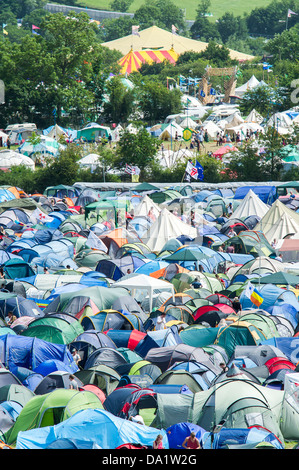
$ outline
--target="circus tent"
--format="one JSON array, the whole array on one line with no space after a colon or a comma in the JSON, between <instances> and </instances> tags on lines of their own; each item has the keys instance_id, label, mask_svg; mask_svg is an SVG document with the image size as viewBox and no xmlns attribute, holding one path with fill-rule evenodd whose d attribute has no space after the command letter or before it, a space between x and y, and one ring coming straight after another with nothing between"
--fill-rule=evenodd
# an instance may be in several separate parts
<instances>
[{"instance_id":1,"label":"circus tent","mask_svg":"<svg viewBox=\"0 0 299 470\"><path fill-rule=\"evenodd\" d=\"M166 60L173 64L175 64L178 58L178 54L172 49L168 50L148 50L134 51L131 49L126 55L119 60L119 64L122 68L121 69L121 74L129 74L136 71L141 67L143 63L148 63L150 64L154 62L160 63Z\"/></svg>"}]
</instances>

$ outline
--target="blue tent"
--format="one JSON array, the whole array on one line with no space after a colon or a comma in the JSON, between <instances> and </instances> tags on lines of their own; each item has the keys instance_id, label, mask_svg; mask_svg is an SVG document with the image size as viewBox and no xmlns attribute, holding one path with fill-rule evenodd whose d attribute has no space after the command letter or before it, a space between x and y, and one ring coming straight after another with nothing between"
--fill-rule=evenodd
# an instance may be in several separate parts
<instances>
[{"instance_id":1,"label":"blue tent","mask_svg":"<svg viewBox=\"0 0 299 470\"><path fill-rule=\"evenodd\" d=\"M288 360L294 364L297 364L299 361L299 338L297 337L274 337L269 339L262 342L261 344L268 344L277 348L286 356Z\"/></svg>"},{"instance_id":2,"label":"blue tent","mask_svg":"<svg viewBox=\"0 0 299 470\"><path fill-rule=\"evenodd\" d=\"M71 369L73 373L77 371L78 368L67 346L68 345L55 344L42 340L38 338L26 337L18 335L4 335L0 337L0 359L4 366L10 370L16 367L24 367L30 369L34 369L47 360L56 359L62 362Z\"/></svg>"},{"instance_id":3,"label":"blue tent","mask_svg":"<svg viewBox=\"0 0 299 470\"><path fill-rule=\"evenodd\" d=\"M114 449L124 444L131 443L139 444L144 446L151 447L158 434L163 435L163 448L169 448L166 431L142 425L117 417L107 411L100 409L86 409L76 413L68 419L54 426L50 426L22 432L19 432L16 445L16 449L46 449L56 441L63 439L67 439L75 444L78 449L91 449L95 448L108 449Z\"/></svg>"},{"instance_id":4,"label":"blue tent","mask_svg":"<svg viewBox=\"0 0 299 470\"><path fill-rule=\"evenodd\" d=\"M183 423L178 423L171 426L166 429L169 445L169 449L183 449L182 444L184 442L185 438L189 436L191 432L195 432L196 436L201 444L202 438L206 432L203 428L195 424L187 422L181 422Z\"/></svg>"},{"instance_id":5,"label":"blue tent","mask_svg":"<svg viewBox=\"0 0 299 470\"><path fill-rule=\"evenodd\" d=\"M294 292L280 288L275 285L271 284L266 284L258 286L256 283L256 288L263 298L263 302L260 307L264 310L269 311L275 306L285 303L292 305L299 312L299 303L296 296ZM242 308L255 308L254 304L251 301L245 294L245 288L240 297L240 301L242 305Z\"/></svg>"},{"instance_id":6,"label":"blue tent","mask_svg":"<svg viewBox=\"0 0 299 470\"><path fill-rule=\"evenodd\" d=\"M266 204L272 205L274 203L278 196L277 195L277 191L275 186L266 185L264 186L242 186L237 188L234 195L234 199L244 199L248 192L251 190Z\"/></svg>"},{"instance_id":7,"label":"blue tent","mask_svg":"<svg viewBox=\"0 0 299 470\"><path fill-rule=\"evenodd\" d=\"M211 449L209 448L217 449L223 449L228 448L229 445L235 445L236 450L240 446L246 445L254 447L256 445L262 442L266 442L276 449L284 449L284 447L280 440L271 432L264 428L256 426L253 426L248 428L223 428L217 433L207 435L207 439L204 439L204 444L203 449ZM213 436L213 443L210 441Z\"/></svg>"}]
</instances>

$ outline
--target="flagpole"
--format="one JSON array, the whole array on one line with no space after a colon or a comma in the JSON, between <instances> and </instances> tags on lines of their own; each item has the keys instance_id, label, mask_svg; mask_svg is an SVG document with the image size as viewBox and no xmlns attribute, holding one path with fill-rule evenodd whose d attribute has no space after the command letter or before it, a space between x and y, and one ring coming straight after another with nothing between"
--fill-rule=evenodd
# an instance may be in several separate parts
<instances>
[{"instance_id":1,"label":"flagpole","mask_svg":"<svg viewBox=\"0 0 299 470\"><path fill-rule=\"evenodd\" d=\"M288 24L289 10L287 12L286 25L286 31L288 28Z\"/></svg>"}]
</instances>

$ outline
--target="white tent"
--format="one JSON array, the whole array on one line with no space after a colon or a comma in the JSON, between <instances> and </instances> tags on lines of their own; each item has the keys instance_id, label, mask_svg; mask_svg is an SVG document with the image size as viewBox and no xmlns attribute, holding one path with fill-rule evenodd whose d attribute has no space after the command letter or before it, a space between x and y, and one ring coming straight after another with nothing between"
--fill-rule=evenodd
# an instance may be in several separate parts
<instances>
[{"instance_id":1,"label":"white tent","mask_svg":"<svg viewBox=\"0 0 299 470\"><path fill-rule=\"evenodd\" d=\"M174 121L168 125L162 132L159 137L162 140L166 140L175 139L177 133L178 138L182 138L183 132L183 128Z\"/></svg>"},{"instance_id":2,"label":"white tent","mask_svg":"<svg viewBox=\"0 0 299 470\"><path fill-rule=\"evenodd\" d=\"M230 217L230 219L237 218L243 218L255 215L262 219L269 210L269 206L267 205L250 189L240 204Z\"/></svg>"},{"instance_id":3,"label":"white tent","mask_svg":"<svg viewBox=\"0 0 299 470\"><path fill-rule=\"evenodd\" d=\"M47 137L49 137L53 138L57 140L62 136L66 137L64 138L68 138L68 136L67 132L65 132L65 130L56 124L52 129L48 132Z\"/></svg>"},{"instance_id":4,"label":"white tent","mask_svg":"<svg viewBox=\"0 0 299 470\"><path fill-rule=\"evenodd\" d=\"M262 231L270 243L274 241L274 239L277 241L285 237L285 236L299 232L299 213L295 212L287 207L277 199L273 204L269 210L255 227L255 231Z\"/></svg>"},{"instance_id":5,"label":"white tent","mask_svg":"<svg viewBox=\"0 0 299 470\"><path fill-rule=\"evenodd\" d=\"M207 121L206 124L203 125L203 130L207 132L210 138L214 139L216 138L218 133L223 131L222 130L222 129L212 121Z\"/></svg>"},{"instance_id":6,"label":"white tent","mask_svg":"<svg viewBox=\"0 0 299 470\"><path fill-rule=\"evenodd\" d=\"M275 113L275 114L271 116L267 123L266 127L275 127L278 133L283 135L292 132L293 126L293 122L290 116L289 117L287 113Z\"/></svg>"},{"instance_id":7,"label":"white tent","mask_svg":"<svg viewBox=\"0 0 299 470\"><path fill-rule=\"evenodd\" d=\"M9 169L14 166L22 166L22 165L33 170L35 169L35 164L33 160L31 158L24 155L20 153L10 150L4 150L0 151L0 168L4 170Z\"/></svg>"},{"instance_id":8,"label":"white tent","mask_svg":"<svg viewBox=\"0 0 299 470\"><path fill-rule=\"evenodd\" d=\"M244 121L250 123L254 123L261 124L264 119L262 115L258 113L255 109L252 109L248 116L246 117Z\"/></svg>"},{"instance_id":9,"label":"white tent","mask_svg":"<svg viewBox=\"0 0 299 470\"><path fill-rule=\"evenodd\" d=\"M235 89L235 96L242 98L244 94L248 91L253 89L257 87L260 83L253 74L252 77L244 84Z\"/></svg>"},{"instance_id":10,"label":"white tent","mask_svg":"<svg viewBox=\"0 0 299 470\"><path fill-rule=\"evenodd\" d=\"M170 282L148 276L147 275L134 273L133 275L123 277L118 281L114 283L111 287L123 287L128 289L133 297L137 297L138 301L139 299L137 291L146 291L149 298L149 311L152 311L154 293L158 294L164 291L168 292L170 297L174 300L174 296L175 292L174 287Z\"/></svg>"},{"instance_id":11,"label":"white tent","mask_svg":"<svg viewBox=\"0 0 299 470\"><path fill-rule=\"evenodd\" d=\"M194 130L198 127L198 123L197 123L191 118L186 116L180 123L180 125L184 130L184 128L188 128Z\"/></svg>"},{"instance_id":12,"label":"white tent","mask_svg":"<svg viewBox=\"0 0 299 470\"><path fill-rule=\"evenodd\" d=\"M100 156L97 154L89 154L79 160L78 162L80 166L81 167L85 168L89 168L93 171L99 166L100 160L99 162Z\"/></svg>"},{"instance_id":13,"label":"white tent","mask_svg":"<svg viewBox=\"0 0 299 470\"><path fill-rule=\"evenodd\" d=\"M147 195L145 195L139 203L134 209L134 216L147 216L151 208L153 208L153 212L156 218L158 217L161 211L160 207Z\"/></svg>"},{"instance_id":14,"label":"white tent","mask_svg":"<svg viewBox=\"0 0 299 470\"><path fill-rule=\"evenodd\" d=\"M159 215L157 219L152 225L148 231L142 236L142 240L152 251L157 252L161 251L166 242L181 235L187 235L192 238L196 238L197 232L195 228L181 221L178 217L171 213L165 208L163 208Z\"/></svg>"},{"instance_id":15,"label":"white tent","mask_svg":"<svg viewBox=\"0 0 299 470\"><path fill-rule=\"evenodd\" d=\"M2 143L5 143L7 141L8 135L5 133L1 131L0 132L0 139L2 136Z\"/></svg>"},{"instance_id":16,"label":"white tent","mask_svg":"<svg viewBox=\"0 0 299 470\"><path fill-rule=\"evenodd\" d=\"M223 129L225 129L229 127L234 127L239 125L243 123L244 121L238 111L220 121L216 124Z\"/></svg>"},{"instance_id":17,"label":"white tent","mask_svg":"<svg viewBox=\"0 0 299 470\"><path fill-rule=\"evenodd\" d=\"M156 156L159 162L163 167L170 168L173 166L174 156L174 154L175 152L169 149L165 149L163 150L159 150Z\"/></svg>"}]
</instances>

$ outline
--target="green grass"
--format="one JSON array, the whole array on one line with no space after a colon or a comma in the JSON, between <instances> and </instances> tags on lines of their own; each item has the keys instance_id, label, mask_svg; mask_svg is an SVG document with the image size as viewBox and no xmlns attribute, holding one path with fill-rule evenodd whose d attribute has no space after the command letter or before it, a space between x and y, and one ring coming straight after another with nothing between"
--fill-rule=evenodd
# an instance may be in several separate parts
<instances>
[{"instance_id":1,"label":"green grass","mask_svg":"<svg viewBox=\"0 0 299 470\"><path fill-rule=\"evenodd\" d=\"M250 13L251 10L257 7L266 7L272 0L252 0L248 5L248 1L242 0L230 0L228 3L224 0L211 0L211 6L210 10L213 15L210 20L214 21L220 17L226 12L230 12L236 16L243 16L243 13ZM196 15L196 9L199 3L199 0L187 0L183 3L179 0L173 0L174 4L181 8L184 6L186 10L186 19L190 20L194 20ZM110 0L79 0L81 5L97 9L110 10ZM128 12L135 12L141 5L145 3L145 0L134 0Z\"/></svg>"}]
</instances>

